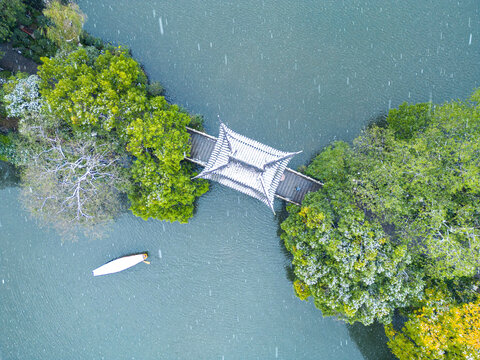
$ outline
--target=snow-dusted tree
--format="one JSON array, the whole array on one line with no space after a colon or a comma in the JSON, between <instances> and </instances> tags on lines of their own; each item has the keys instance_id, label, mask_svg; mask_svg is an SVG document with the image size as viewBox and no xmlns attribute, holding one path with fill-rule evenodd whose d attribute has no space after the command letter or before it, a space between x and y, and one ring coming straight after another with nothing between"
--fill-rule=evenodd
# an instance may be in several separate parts
<instances>
[{"instance_id":1,"label":"snow-dusted tree","mask_svg":"<svg viewBox=\"0 0 480 360\"><path fill-rule=\"evenodd\" d=\"M36 75L32 75L28 77L22 77L24 74L19 74L16 79L7 81L4 86L5 95L3 99L5 104L6 115L10 118L14 118L18 120L17 124L19 136L15 136L15 154L8 160L18 165L28 165L30 161L31 152L35 153L35 149L43 146L45 139L59 128L60 124L60 120L49 112L47 107L39 92L39 82L40 78Z\"/></svg>"},{"instance_id":2,"label":"snow-dusted tree","mask_svg":"<svg viewBox=\"0 0 480 360\"><path fill-rule=\"evenodd\" d=\"M294 286L297 294L302 300L312 296L315 305L325 317L333 315L350 323L358 322L369 325L376 321L386 324L390 323L397 308L406 308L418 302L423 296L424 285L423 274L415 265L414 258L408 251L405 245L394 243L376 218L369 217L358 204L354 196L356 183L347 177L347 170L358 176L358 172L351 170L362 164L355 163L351 149L347 143L339 142L334 146L326 148L307 169L307 174L318 176L321 163L323 187L318 192L307 194L300 207L293 205L288 206L289 216L281 225L284 232L282 236L286 246L293 256L292 262L296 279Z\"/></svg>"},{"instance_id":3,"label":"snow-dusted tree","mask_svg":"<svg viewBox=\"0 0 480 360\"><path fill-rule=\"evenodd\" d=\"M45 145L32 156L29 164L25 168L22 175L23 200L26 207L42 220L54 224L57 228L66 230L78 225L94 225L110 219L122 209L120 191L127 183L120 157L106 144L99 144L95 139L76 139L66 140L56 135L44 138Z\"/></svg>"},{"instance_id":4,"label":"snow-dusted tree","mask_svg":"<svg viewBox=\"0 0 480 360\"><path fill-rule=\"evenodd\" d=\"M22 198L25 205L36 217L62 231L72 229L79 226L89 226L102 223L118 214L122 209L121 192L127 189L129 174L122 161L122 156L112 143L94 133L86 133L75 131L67 126L63 120L52 113L50 107L39 93L39 76L33 75L26 78L18 78L5 85L6 94L4 98L8 115L19 119L18 127L19 135L15 140L16 149L13 161L22 167L21 183L22 187Z\"/></svg>"},{"instance_id":5,"label":"snow-dusted tree","mask_svg":"<svg viewBox=\"0 0 480 360\"><path fill-rule=\"evenodd\" d=\"M36 75L32 75L26 78L16 80L11 82L12 90L5 95L4 100L7 105L6 107L7 115L11 117L24 118L41 111L43 104L40 98L38 82L39 83L40 78Z\"/></svg>"}]
</instances>

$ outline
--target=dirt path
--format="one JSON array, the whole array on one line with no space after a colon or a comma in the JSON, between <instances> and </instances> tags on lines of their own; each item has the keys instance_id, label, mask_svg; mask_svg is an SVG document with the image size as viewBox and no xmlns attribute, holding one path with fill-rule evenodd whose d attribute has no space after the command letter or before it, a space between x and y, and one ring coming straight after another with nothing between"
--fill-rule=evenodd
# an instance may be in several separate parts
<instances>
[{"instance_id":1,"label":"dirt path","mask_svg":"<svg viewBox=\"0 0 480 360\"><path fill-rule=\"evenodd\" d=\"M31 60L26 58L16 50L12 48L11 44L6 43L4 44L0 44L0 51L6 54L0 59L0 68L14 72L20 71L25 72L32 74L36 73L37 71L38 64Z\"/></svg>"}]
</instances>

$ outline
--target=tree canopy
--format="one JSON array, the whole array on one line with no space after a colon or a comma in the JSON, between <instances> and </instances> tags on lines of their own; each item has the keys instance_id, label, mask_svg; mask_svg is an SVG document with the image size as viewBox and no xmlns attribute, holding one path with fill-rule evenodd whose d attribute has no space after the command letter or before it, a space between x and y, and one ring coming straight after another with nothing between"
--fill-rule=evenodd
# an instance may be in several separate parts
<instances>
[{"instance_id":1,"label":"tree canopy","mask_svg":"<svg viewBox=\"0 0 480 360\"><path fill-rule=\"evenodd\" d=\"M39 69L40 83L40 92L49 105L49 110L56 116L63 119L71 126L86 131L98 130L104 135L114 130L112 134L119 136L119 140L126 141L124 130L129 123L147 110L146 76L136 61L130 57L126 49L118 48L99 54L95 48L78 49L66 56L58 56L54 58L42 58L43 64Z\"/></svg>"},{"instance_id":2,"label":"tree canopy","mask_svg":"<svg viewBox=\"0 0 480 360\"><path fill-rule=\"evenodd\" d=\"M326 148L306 170L307 174L324 182L324 187L317 192L306 196L301 207L288 206L289 216L282 224L283 236L287 249L292 253L296 278L295 289L300 298L312 296L316 305L325 315L336 315L348 321L360 321L367 325L376 319L388 324L395 309L416 305L422 298L425 279L444 281L457 277L471 277L477 274L480 262L480 115L478 103L480 92L478 89L468 101L453 101L437 106L430 104L402 105L388 114L385 127L371 126L350 145L340 141Z\"/></svg>"},{"instance_id":3,"label":"tree canopy","mask_svg":"<svg viewBox=\"0 0 480 360\"><path fill-rule=\"evenodd\" d=\"M0 0L0 42L7 41L12 33L12 29L15 25L20 17L25 13L25 7L24 3L20 0Z\"/></svg>"},{"instance_id":4,"label":"tree canopy","mask_svg":"<svg viewBox=\"0 0 480 360\"><path fill-rule=\"evenodd\" d=\"M168 104L163 97L154 97L148 103L149 108L142 118L138 118L131 123L127 129L129 140L127 148L135 158L132 168L132 175L137 185L129 195L132 204L131 209L134 214L146 219L150 217L173 221L186 222L193 214L193 203L196 197L200 196L208 190L208 183L204 180L192 182L192 164L185 163L184 158L190 154L189 136L185 129L191 120L187 114L180 112L178 106Z\"/></svg>"},{"instance_id":5,"label":"tree canopy","mask_svg":"<svg viewBox=\"0 0 480 360\"><path fill-rule=\"evenodd\" d=\"M480 359L480 300L458 305L444 293L431 291L423 306L411 314L401 331L395 331L392 325L386 326L386 333L389 338L388 345L400 360L422 360L435 359L439 360L456 359Z\"/></svg>"},{"instance_id":6,"label":"tree canopy","mask_svg":"<svg viewBox=\"0 0 480 360\"><path fill-rule=\"evenodd\" d=\"M477 91L469 102L454 101L432 108L427 116L424 104L401 107L386 118L387 122L395 124L386 128L372 128L354 142L355 157L365 165L351 179L355 178L355 198L363 208L384 224L388 224L394 228L394 240L406 243L411 251L426 258L426 269L428 276L440 279L475 275L480 265L480 168L480 110L476 101ZM396 129L395 118L407 113L417 112L417 117L410 117L414 123L421 117L423 125L414 132L408 121L401 128L408 128L410 135Z\"/></svg>"},{"instance_id":7,"label":"tree canopy","mask_svg":"<svg viewBox=\"0 0 480 360\"><path fill-rule=\"evenodd\" d=\"M122 165L122 154L104 140L66 127L62 121L51 114L45 101L39 94L39 76L34 75L8 83L6 87L7 93L5 97L7 104L6 108L9 115L19 117L18 130L20 136L16 138L16 152L14 156L10 154L9 160L22 166L22 198L27 208L40 219L53 225L58 229L64 231L79 225L94 225L110 219L122 209L119 193L124 191L129 179L128 172Z\"/></svg>"},{"instance_id":8,"label":"tree canopy","mask_svg":"<svg viewBox=\"0 0 480 360\"><path fill-rule=\"evenodd\" d=\"M52 223L58 228L64 230L77 225L89 225L98 224L110 219L122 210L121 200L119 194L127 184L128 178L124 174L119 154L109 148L108 143L101 144L98 140L80 137L68 139L58 136L49 136L43 139L48 143L42 146L43 151L30 153L29 163L22 172L23 192L24 202L33 213L46 222Z\"/></svg>"},{"instance_id":9,"label":"tree canopy","mask_svg":"<svg viewBox=\"0 0 480 360\"><path fill-rule=\"evenodd\" d=\"M53 58L42 58L44 63L39 68L38 75L5 84L7 109L10 115L19 117L19 131L22 137L18 142L20 158L28 161L19 161L25 168L22 176L27 202L30 209L41 217L58 223L63 221L92 224L112 217L120 209L119 194L126 191L131 202L131 209L134 214L145 219L150 217L163 220L186 222L193 214L193 202L209 188L205 180L190 180L194 175L192 166L183 160L190 153L189 136L185 128L193 118L175 105L168 104L163 96L150 96L146 91L147 78L137 62L130 57L126 49L115 48L100 52L96 49L88 47L69 52L62 52Z\"/></svg>"},{"instance_id":10,"label":"tree canopy","mask_svg":"<svg viewBox=\"0 0 480 360\"><path fill-rule=\"evenodd\" d=\"M99 54L89 54L87 50L80 49L67 56L44 60L44 64L39 71L41 82L40 92L47 101L51 112L57 117L65 119L72 127L87 131L92 131L108 138L118 147L129 152L134 158L131 173L133 184L128 194L134 214L145 219L150 217L164 220L186 222L193 214L193 201L209 188L204 180L191 180L194 168L183 160L190 153L189 136L185 128L192 119L177 106L168 104L163 96L149 97L146 90L147 78L137 62L129 56L127 50L119 48Z\"/></svg>"},{"instance_id":11,"label":"tree canopy","mask_svg":"<svg viewBox=\"0 0 480 360\"><path fill-rule=\"evenodd\" d=\"M288 207L290 215L281 225L284 231L282 237L288 250L293 254L294 271L298 280L295 287L301 298L312 295L316 306L326 315L335 315L351 323L359 321L367 325L376 320L386 323L390 322L396 308L408 306L422 297L424 285L421 274L412 267L412 256L408 253L405 245L395 245L390 242L387 235L377 220L368 217L355 201L353 194L354 187L348 180L347 171L352 171L356 165L352 150L346 143L336 143L334 147L328 147L315 160L307 172L316 173L317 166L322 169L322 178L325 182L323 189L306 197L301 208L293 205Z\"/></svg>"},{"instance_id":12,"label":"tree canopy","mask_svg":"<svg viewBox=\"0 0 480 360\"><path fill-rule=\"evenodd\" d=\"M76 48L80 42L80 36L82 32L83 24L87 16L82 12L77 4L73 2L64 5L58 0L53 0L48 3L47 8L42 12L53 22L52 26L47 27L47 37L57 45L61 49L65 50L69 49L71 50Z\"/></svg>"}]
</instances>

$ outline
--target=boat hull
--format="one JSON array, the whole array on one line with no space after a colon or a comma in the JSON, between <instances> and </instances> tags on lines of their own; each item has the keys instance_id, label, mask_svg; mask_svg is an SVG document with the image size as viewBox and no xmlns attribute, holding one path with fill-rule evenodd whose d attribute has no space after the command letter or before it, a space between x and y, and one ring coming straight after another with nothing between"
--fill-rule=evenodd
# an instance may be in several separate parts
<instances>
[{"instance_id":1,"label":"boat hull","mask_svg":"<svg viewBox=\"0 0 480 360\"><path fill-rule=\"evenodd\" d=\"M138 264L139 263L144 261L148 256L145 252L141 254L138 254L126 256L113 260L101 266L93 271L93 275L96 276L105 275L119 272L125 270Z\"/></svg>"}]
</instances>

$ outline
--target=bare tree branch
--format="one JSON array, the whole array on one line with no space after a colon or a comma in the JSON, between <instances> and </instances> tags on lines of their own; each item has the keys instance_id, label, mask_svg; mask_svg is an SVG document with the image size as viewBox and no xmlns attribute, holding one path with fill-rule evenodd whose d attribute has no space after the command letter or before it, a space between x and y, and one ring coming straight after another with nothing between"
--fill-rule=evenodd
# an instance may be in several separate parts
<instances>
[{"instance_id":1,"label":"bare tree branch","mask_svg":"<svg viewBox=\"0 0 480 360\"><path fill-rule=\"evenodd\" d=\"M45 220L68 226L72 224L92 225L110 219L122 208L119 196L121 189L127 182L119 157L107 144L98 144L95 139L63 141L60 136L56 135L45 138L48 148L33 154L31 163L27 166L24 172L24 197L28 207Z\"/></svg>"}]
</instances>

